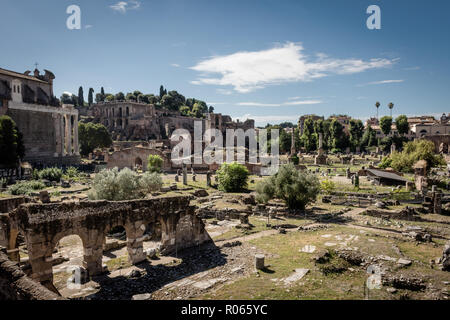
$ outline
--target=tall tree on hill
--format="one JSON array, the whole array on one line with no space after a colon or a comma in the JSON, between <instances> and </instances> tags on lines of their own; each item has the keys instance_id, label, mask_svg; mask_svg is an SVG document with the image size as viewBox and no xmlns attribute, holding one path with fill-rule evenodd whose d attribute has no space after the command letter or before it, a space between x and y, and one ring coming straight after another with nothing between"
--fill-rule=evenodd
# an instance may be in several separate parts
<instances>
[{"instance_id":1,"label":"tall tree on hill","mask_svg":"<svg viewBox=\"0 0 450 320\"><path fill-rule=\"evenodd\" d=\"M167 90L164 89L163 85L161 85L160 88L160 93L159 95L162 100L162 98L163 96L167 94Z\"/></svg>"},{"instance_id":2,"label":"tall tree on hill","mask_svg":"<svg viewBox=\"0 0 450 320\"><path fill-rule=\"evenodd\" d=\"M360 147L361 145L361 139L363 135L364 131L364 126L361 120L350 119L350 124L349 129L350 137L350 141L353 148L356 149L356 147Z\"/></svg>"},{"instance_id":3,"label":"tall tree on hill","mask_svg":"<svg viewBox=\"0 0 450 320\"><path fill-rule=\"evenodd\" d=\"M78 105L81 107L85 106L84 105L84 97L83 88L80 86L78 93Z\"/></svg>"},{"instance_id":4,"label":"tall tree on hill","mask_svg":"<svg viewBox=\"0 0 450 320\"><path fill-rule=\"evenodd\" d=\"M375 105L377 109L377 121L379 118L379 108L381 104L379 104L381 103L377 101Z\"/></svg>"},{"instance_id":5,"label":"tall tree on hill","mask_svg":"<svg viewBox=\"0 0 450 320\"><path fill-rule=\"evenodd\" d=\"M100 101L105 101L105 97L106 98L105 92L103 87L101 87L101 96L102 100Z\"/></svg>"},{"instance_id":6,"label":"tall tree on hill","mask_svg":"<svg viewBox=\"0 0 450 320\"><path fill-rule=\"evenodd\" d=\"M23 143L23 136L19 131L14 121L8 116L0 116L0 166L7 168L12 168L16 167L19 162L19 160L23 158L25 154L25 149Z\"/></svg>"},{"instance_id":7,"label":"tall tree on hill","mask_svg":"<svg viewBox=\"0 0 450 320\"><path fill-rule=\"evenodd\" d=\"M388 106L390 110L390 115L392 119L392 109L394 108L394 104L392 102L388 104Z\"/></svg>"},{"instance_id":8,"label":"tall tree on hill","mask_svg":"<svg viewBox=\"0 0 450 320\"><path fill-rule=\"evenodd\" d=\"M390 134L392 125L392 117L386 116L385 116L380 119L380 127L383 133L387 136Z\"/></svg>"},{"instance_id":9,"label":"tall tree on hill","mask_svg":"<svg viewBox=\"0 0 450 320\"><path fill-rule=\"evenodd\" d=\"M408 119L406 115L399 115L395 120L397 129L400 135L404 135L408 134L409 130L409 126Z\"/></svg>"},{"instance_id":10,"label":"tall tree on hill","mask_svg":"<svg viewBox=\"0 0 450 320\"><path fill-rule=\"evenodd\" d=\"M94 98L93 100L93 98L94 90L95 89L91 88L89 90L88 99L88 103L90 107L93 103Z\"/></svg>"}]
</instances>

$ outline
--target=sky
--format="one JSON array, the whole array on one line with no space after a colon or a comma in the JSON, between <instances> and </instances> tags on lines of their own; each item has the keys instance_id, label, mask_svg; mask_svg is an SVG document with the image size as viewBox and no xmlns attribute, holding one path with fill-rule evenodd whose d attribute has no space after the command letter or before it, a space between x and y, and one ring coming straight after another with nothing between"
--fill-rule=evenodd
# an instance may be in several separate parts
<instances>
[{"instance_id":1,"label":"sky","mask_svg":"<svg viewBox=\"0 0 450 320\"><path fill-rule=\"evenodd\" d=\"M110 93L139 91L158 94L160 85L189 97L203 100L214 107L216 112L230 115L235 119L255 119L258 126L288 121L296 123L301 115L314 113L319 115L346 114L363 120L376 115L375 101L381 102L380 117L389 114L388 103L394 102L393 115L439 115L450 110L450 19L450 0L388 0L238 0L78 0L0 0L0 26L3 38L0 54L0 67L20 72L36 68L51 70L55 75L54 91L58 97L64 92L78 93L79 86L83 86L86 98L90 86L98 93L102 85ZM81 8L81 29L69 30L65 24L70 15L65 12L71 4ZM365 23L370 15L366 12L369 5L378 5L381 11L381 29L370 30Z\"/></svg>"}]
</instances>

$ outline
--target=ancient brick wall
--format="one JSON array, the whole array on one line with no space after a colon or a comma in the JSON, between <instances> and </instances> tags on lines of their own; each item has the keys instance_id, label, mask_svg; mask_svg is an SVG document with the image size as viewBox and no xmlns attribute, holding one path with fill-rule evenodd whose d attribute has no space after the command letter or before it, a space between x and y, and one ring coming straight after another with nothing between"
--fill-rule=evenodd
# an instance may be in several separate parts
<instances>
[{"instance_id":1,"label":"ancient brick wall","mask_svg":"<svg viewBox=\"0 0 450 320\"><path fill-rule=\"evenodd\" d=\"M26 204L21 206L7 215L0 215L0 221L2 228L3 245L7 247L9 258L18 262L20 258L17 252L17 237L19 233L24 235L32 271L31 278L51 288L53 280L52 267L52 254L60 239L70 235L78 235L83 242L84 256L83 265L92 276L103 272L102 264L103 244L107 233L114 228L120 226L124 227L126 231L129 261L134 264L141 262L147 258L143 248L144 234L148 225L154 223L159 223L161 227L161 254L167 254L177 250L198 245L211 240L205 229L203 221L195 215L195 208L189 205L191 197L185 196L169 197L115 202L103 201L91 201L75 203L37 204Z\"/></svg>"},{"instance_id":2,"label":"ancient brick wall","mask_svg":"<svg viewBox=\"0 0 450 320\"><path fill-rule=\"evenodd\" d=\"M16 123L20 131L23 135L24 143L26 151L25 160L26 161L31 158L48 157L53 157L56 151L56 146L55 141L56 141L54 121L51 113L45 113L19 110L9 109L8 114Z\"/></svg>"},{"instance_id":3,"label":"ancient brick wall","mask_svg":"<svg viewBox=\"0 0 450 320\"><path fill-rule=\"evenodd\" d=\"M9 260L6 254L0 251L0 300L63 300L63 298L52 292L40 284L27 277L17 264Z\"/></svg>"}]
</instances>

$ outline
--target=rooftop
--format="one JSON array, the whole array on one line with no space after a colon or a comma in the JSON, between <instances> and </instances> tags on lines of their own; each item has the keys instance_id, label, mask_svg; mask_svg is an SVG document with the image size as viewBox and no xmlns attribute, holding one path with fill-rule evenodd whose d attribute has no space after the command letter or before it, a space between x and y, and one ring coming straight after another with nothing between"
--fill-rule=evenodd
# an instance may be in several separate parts
<instances>
[{"instance_id":1,"label":"rooftop","mask_svg":"<svg viewBox=\"0 0 450 320\"><path fill-rule=\"evenodd\" d=\"M24 79L38 82L47 84L49 82L44 81L33 76L27 75L13 71L1 68L0 69L0 74L1 74L17 78L21 78Z\"/></svg>"}]
</instances>

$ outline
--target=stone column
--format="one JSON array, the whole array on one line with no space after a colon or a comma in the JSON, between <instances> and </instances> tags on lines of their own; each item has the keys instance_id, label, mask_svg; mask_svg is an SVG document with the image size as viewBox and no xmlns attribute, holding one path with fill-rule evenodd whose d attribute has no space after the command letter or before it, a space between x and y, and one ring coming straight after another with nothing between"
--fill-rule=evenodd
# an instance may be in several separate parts
<instances>
[{"instance_id":1,"label":"stone column","mask_svg":"<svg viewBox=\"0 0 450 320\"><path fill-rule=\"evenodd\" d=\"M53 116L53 122L55 133L55 149L54 156L55 158L59 157L60 153L60 146L61 140L60 142L59 138L61 135L60 128L61 130L60 125L59 114L55 113L51 116Z\"/></svg>"},{"instance_id":2,"label":"stone column","mask_svg":"<svg viewBox=\"0 0 450 320\"><path fill-rule=\"evenodd\" d=\"M178 221L178 217L172 215L163 217L161 217L160 221L161 225L161 247L160 252L163 254L167 254L176 251L178 245L176 239L176 230Z\"/></svg>"},{"instance_id":3,"label":"stone column","mask_svg":"<svg viewBox=\"0 0 450 320\"><path fill-rule=\"evenodd\" d=\"M72 131L71 116L70 114L66 114L65 116L66 124L65 130L66 150L66 154L70 156L71 154L72 156Z\"/></svg>"},{"instance_id":4,"label":"stone column","mask_svg":"<svg viewBox=\"0 0 450 320\"><path fill-rule=\"evenodd\" d=\"M126 228L127 238L127 248L129 256L129 261L133 264L137 264L141 262L146 260L146 255L143 248L143 236L146 228L142 221L138 221L131 225Z\"/></svg>"},{"instance_id":5,"label":"stone column","mask_svg":"<svg viewBox=\"0 0 450 320\"><path fill-rule=\"evenodd\" d=\"M76 114L74 117L74 133L73 137L74 143L74 154L76 155L80 155L79 150L78 133L78 117Z\"/></svg>"},{"instance_id":6,"label":"stone column","mask_svg":"<svg viewBox=\"0 0 450 320\"><path fill-rule=\"evenodd\" d=\"M187 167L185 163L182 164L183 172L183 184L186 185L187 185Z\"/></svg>"},{"instance_id":7,"label":"stone column","mask_svg":"<svg viewBox=\"0 0 450 320\"><path fill-rule=\"evenodd\" d=\"M88 272L90 276L94 276L103 273L102 261L103 253L103 239L107 239L99 233L101 232L94 231L90 231L93 233L89 239L89 243L85 245L84 252L83 266Z\"/></svg>"},{"instance_id":8,"label":"stone column","mask_svg":"<svg viewBox=\"0 0 450 320\"><path fill-rule=\"evenodd\" d=\"M64 119L64 115L59 115L60 136L60 154L61 156L65 156L66 155L65 142L65 134Z\"/></svg>"},{"instance_id":9,"label":"stone column","mask_svg":"<svg viewBox=\"0 0 450 320\"><path fill-rule=\"evenodd\" d=\"M42 283L53 283L53 269L52 246L51 242L40 242L43 240L38 236L34 237L30 237L29 240L32 241L28 246L29 261L31 266L32 270L31 278L36 281Z\"/></svg>"}]
</instances>

